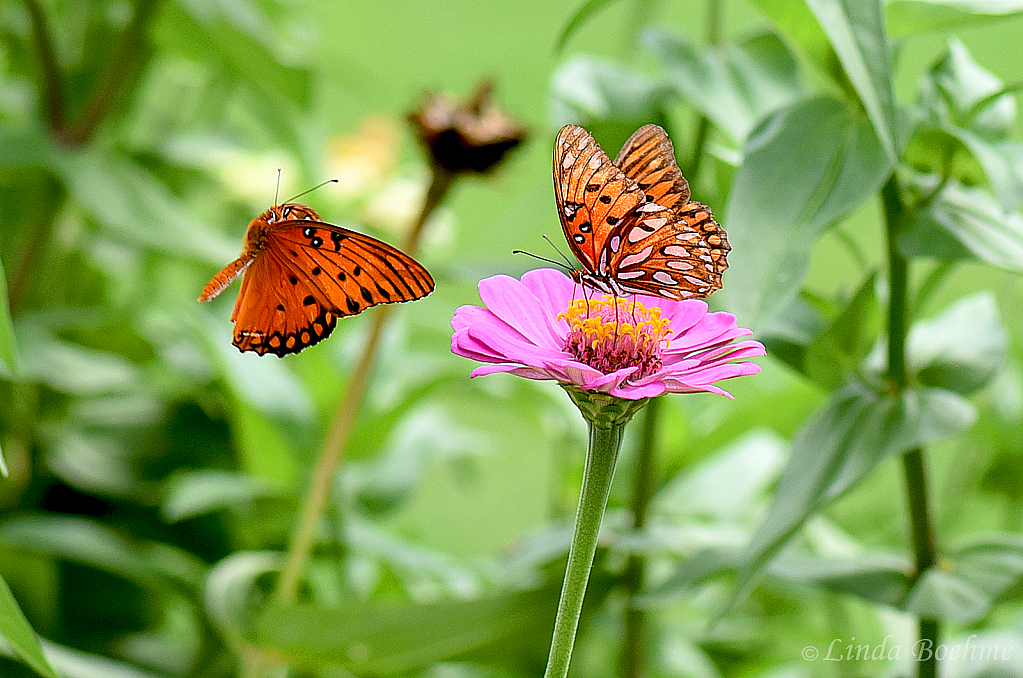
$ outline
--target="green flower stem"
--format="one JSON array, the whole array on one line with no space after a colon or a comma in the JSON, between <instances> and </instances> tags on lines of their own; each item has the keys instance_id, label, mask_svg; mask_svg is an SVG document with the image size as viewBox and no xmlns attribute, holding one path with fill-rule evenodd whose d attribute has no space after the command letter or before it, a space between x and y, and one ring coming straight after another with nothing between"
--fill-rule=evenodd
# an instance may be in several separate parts
<instances>
[{"instance_id":1,"label":"green flower stem","mask_svg":"<svg viewBox=\"0 0 1023 678\"><path fill-rule=\"evenodd\" d=\"M646 557L640 553L634 553L629 556L623 578L625 590L628 598L624 615L624 634L621 661L621 675L627 678L639 678L644 672L646 612L634 603L643 585ZM638 532L645 527L647 513L654 486L654 449L661 408L661 398L653 398L645 411L633 481L631 506L633 530Z\"/></svg>"},{"instance_id":2,"label":"green flower stem","mask_svg":"<svg viewBox=\"0 0 1023 678\"><path fill-rule=\"evenodd\" d=\"M896 177L894 173L882 189L882 199L886 218L889 271L888 356L887 378L895 392L903 391L910 381L906 361L906 342L909 324L908 283L908 261L897 249L897 234L905 218L906 209L900 196ZM908 510L916 565L917 579L935 565L937 558L933 527L929 511L924 450L918 447L903 453L903 462ZM919 623L919 639L922 644L937 647L940 629L937 619L920 618ZM935 678L937 671L936 653L932 653L928 659L917 663L917 678Z\"/></svg>"},{"instance_id":3,"label":"green flower stem","mask_svg":"<svg viewBox=\"0 0 1023 678\"><path fill-rule=\"evenodd\" d=\"M570 386L564 386L588 422L588 448L574 532L553 634L551 647L545 678L563 678L567 676L587 585L595 553L600 526L611 487L617 458L627 422L647 402L624 400L602 394L589 393Z\"/></svg>"}]
</instances>

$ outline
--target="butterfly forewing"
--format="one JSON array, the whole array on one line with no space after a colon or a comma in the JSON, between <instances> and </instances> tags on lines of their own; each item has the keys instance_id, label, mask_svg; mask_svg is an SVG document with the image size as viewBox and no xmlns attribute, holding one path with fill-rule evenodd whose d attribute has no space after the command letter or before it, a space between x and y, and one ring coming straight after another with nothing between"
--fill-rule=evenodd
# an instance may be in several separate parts
<instances>
[{"instance_id":1,"label":"butterfly forewing","mask_svg":"<svg viewBox=\"0 0 1023 678\"><path fill-rule=\"evenodd\" d=\"M646 195L646 199L673 210L680 208L688 202L690 197L690 187L677 166L672 144L666 132L659 126L650 124L639 128L626 142L613 163L635 182Z\"/></svg>"},{"instance_id":2,"label":"butterfly forewing","mask_svg":"<svg viewBox=\"0 0 1023 678\"><path fill-rule=\"evenodd\" d=\"M277 224L271 231L273 238L281 244L280 250L286 256L293 271L305 273L322 304L340 316L354 315L375 304L410 301L424 297L434 289L434 281L424 267L407 255L375 238L344 228L320 222L296 221Z\"/></svg>"},{"instance_id":3,"label":"butterfly forewing","mask_svg":"<svg viewBox=\"0 0 1023 678\"><path fill-rule=\"evenodd\" d=\"M554 177L556 200L560 219L570 248L586 269L595 273L606 267L607 259L620 242L616 237L628 220L635 218L635 209L645 203L645 196L636 184L612 163L590 134L580 127L569 124L561 130L556 141L554 159Z\"/></svg>"}]
</instances>

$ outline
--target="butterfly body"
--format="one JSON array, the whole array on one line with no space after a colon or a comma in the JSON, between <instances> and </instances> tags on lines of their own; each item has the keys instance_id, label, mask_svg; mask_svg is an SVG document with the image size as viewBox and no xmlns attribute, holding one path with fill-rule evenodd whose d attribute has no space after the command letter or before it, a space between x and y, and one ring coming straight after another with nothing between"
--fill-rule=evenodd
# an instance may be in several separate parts
<instances>
[{"instance_id":1,"label":"butterfly body","mask_svg":"<svg viewBox=\"0 0 1023 678\"><path fill-rule=\"evenodd\" d=\"M704 204L689 201L689 187L675 163L672 146L664 130L653 124L641 128L631 136L613 163L586 130L574 125L566 125L557 136L554 158L554 183L559 215L568 243L582 267L572 272L574 280L613 295L644 294L674 299L703 298L720 288L729 248L725 233Z\"/></svg>"},{"instance_id":2,"label":"butterfly body","mask_svg":"<svg viewBox=\"0 0 1023 678\"><path fill-rule=\"evenodd\" d=\"M269 352L281 356L297 352L326 338L334 328L338 318L353 315L377 304L410 301L424 297L434 289L434 281L424 267L398 250L372 237L335 225L324 223L316 212L303 204L288 203L272 207L250 222L241 255L212 278L198 299L206 302L219 295L237 277L244 276L231 319L235 324L233 343L242 351L253 351L261 355Z\"/></svg>"}]
</instances>

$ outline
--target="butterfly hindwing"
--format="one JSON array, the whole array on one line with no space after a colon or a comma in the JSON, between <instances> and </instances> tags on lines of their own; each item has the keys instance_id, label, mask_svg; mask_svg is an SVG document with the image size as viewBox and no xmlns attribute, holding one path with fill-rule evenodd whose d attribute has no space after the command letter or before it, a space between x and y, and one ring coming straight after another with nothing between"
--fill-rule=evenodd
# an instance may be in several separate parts
<instances>
[{"instance_id":1,"label":"butterfly hindwing","mask_svg":"<svg viewBox=\"0 0 1023 678\"><path fill-rule=\"evenodd\" d=\"M612 163L590 134L580 126L568 125L562 129L556 140L554 159L554 177L556 201L563 229L571 249L586 269L595 272L606 266L607 247L615 243L614 236L620 233L627 220L634 218L635 209L645 203L645 197L637 185Z\"/></svg>"},{"instance_id":2,"label":"butterfly hindwing","mask_svg":"<svg viewBox=\"0 0 1023 678\"><path fill-rule=\"evenodd\" d=\"M646 195L648 201L657 203L672 210L682 207L690 200L690 189L688 183L677 166L672 144L666 132L657 125L649 124L640 128L626 141L613 163L635 182Z\"/></svg>"},{"instance_id":3,"label":"butterfly hindwing","mask_svg":"<svg viewBox=\"0 0 1023 678\"><path fill-rule=\"evenodd\" d=\"M677 211L665 209L648 211L623 237L627 245L610 263L609 270L622 292L660 296L676 300L705 297L721 287L721 276L726 267L727 242L712 233L721 230L707 207L699 202L690 202Z\"/></svg>"},{"instance_id":4,"label":"butterfly hindwing","mask_svg":"<svg viewBox=\"0 0 1023 678\"><path fill-rule=\"evenodd\" d=\"M269 352L281 356L299 351L327 337L335 327L337 315L320 303L314 289L306 280L292 272L276 251L268 250L260 253L246 271L232 317L235 326L233 343L242 351L252 350L261 355Z\"/></svg>"}]
</instances>

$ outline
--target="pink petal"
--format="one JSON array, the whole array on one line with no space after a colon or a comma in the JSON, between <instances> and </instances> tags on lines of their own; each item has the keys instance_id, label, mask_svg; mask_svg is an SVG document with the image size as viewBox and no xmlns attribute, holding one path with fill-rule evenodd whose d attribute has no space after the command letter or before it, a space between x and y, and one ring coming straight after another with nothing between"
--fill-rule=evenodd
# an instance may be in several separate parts
<instances>
[{"instance_id":1,"label":"pink petal","mask_svg":"<svg viewBox=\"0 0 1023 678\"><path fill-rule=\"evenodd\" d=\"M678 336L683 334L702 321L708 311L708 305L705 301L698 299L691 299L678 302L659 298L649 305L660 306L662 318L669 319L672 335Z\"/></svg>"},{"instance_id":2,"label":"pink petal","mask_svg":"<svg viewBox=\"0 0 1023 678\"><path fill-rule=\"evenodd\" d=\"M706 344L712 344L722 340L728 335L741 336L751 333L735 326L735 315L721 312L707 314L694 326L671 340L671 348L676 349L691 348Z\"/></svg>"},{"instance_id":3,"label":"pink petal","mask_svg":"<svg viewBox=\"0 0 1023 678\"><path fill-rule=\"evenodd\" d=\"M610 395L627 399L637 400L639 399L659 396L666 392L666 384L662 381L655 381L645 385L639 386L628 384L610 389Z\"/></svg>"},{"instance_id":4,"label":"pink petal","mask_svg":"<svg viewBox=\"0 0 1023 678\"><path fill-rule=\"evenodd\" d=\"M473 370L470 375L471 378L496 373L509 373L528 378L538 380L552 380L557 377L544 370L530 367L524 367L520 365L502 364L488 365L481 366Z\"/></svg>"},{"instance_id":5,"label":"pink petal","mask_svg":"<svg viewBox=\"0 0 1023 678\"><path fill-rule=\"evenodd\" d=\"M544 268L528 271L522 276L522 284L533 293L543 306L545 319L553 319L557 327L556 333L560 337L564 337L568 327L567 322L555 320L559 314L566 311L570 301L576 297L576 283L568 276L557 270Z\"/></svg>"},{"instance_id":6,"label":"pink petal","mask_svg":"<svg viewBox=\"0 0 1023 678\"><path fill-rule=\"evenodd\" d=\"M499 275L479 281L480 296L489 311L519 332L531 342L551 348L559 348L555 336L542 311L540 300L518 280L509 276Z\"/></svg>"}]
</instances>

